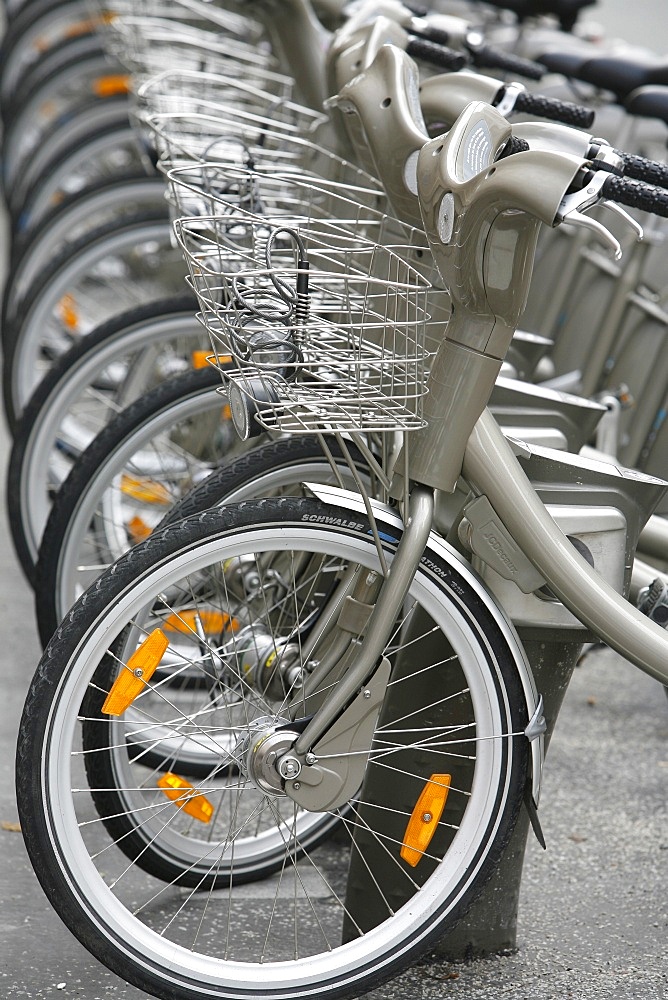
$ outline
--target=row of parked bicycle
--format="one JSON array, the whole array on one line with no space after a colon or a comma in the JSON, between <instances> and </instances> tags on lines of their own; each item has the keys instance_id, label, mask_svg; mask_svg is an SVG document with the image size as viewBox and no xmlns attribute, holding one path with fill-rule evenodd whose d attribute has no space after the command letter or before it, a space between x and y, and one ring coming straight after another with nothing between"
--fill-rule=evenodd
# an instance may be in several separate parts
<instances>
[{"instance_id":1,"label":"row of parked bicycle","mask_svg":"<svg viewBox=\"0 0 668 1000\"><path fill-rule=\"evenodd\" d=\"M668 66L657 57L590 39L580 16L593 0L442 1L434 12L404 4L297 0L114 0L92 10L89 0L27 0L7 5L0 92L3 127L2 180L12 240L2 306L3 398L13 438L7 492L13 543L31 584L44 652L26 703L17 758L20 813L26 844L45 891L68 926L109 968L159 997L355 995L396 973L460 920L498 862L522 807L536 820L546 723L542 703L514 626L600 637L665 684L668 535L662 477L667 466L664 249L668 169L662 162L668 122Z\"/></svg>"}]
</instances>

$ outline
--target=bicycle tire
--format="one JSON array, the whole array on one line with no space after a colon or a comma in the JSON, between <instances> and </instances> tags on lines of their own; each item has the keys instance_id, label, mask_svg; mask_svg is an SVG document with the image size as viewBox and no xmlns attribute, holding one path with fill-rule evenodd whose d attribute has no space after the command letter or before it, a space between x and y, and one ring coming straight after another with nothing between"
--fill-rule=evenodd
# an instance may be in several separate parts
<instances>
[{"instance_id":1,"label":"bicycle tire","mask_svg":"<svg viewBox=\"0 0 668 1000\"><path fill-rule=\"evenodd\" d=\"M128 218L142 211L160 209L164 204L164 181L158 176L151 176L143 172L134 171L83 189L69 197L42 219L36 231L18 234L12 245L11 259L3 288L1 322L3 333L10 326L21 306L22 301L53 260L63 252L63 248L115 219Z\"/></svg>"},{"instance_id":2,"label":"bicycle tire","mask_svg":"<svg viewBox=\"0 0 668 1000\"><path fill-rule=\"evenodd\" d=\"M180 493L192 485L194 475L208 473L216 461L223 458L228 447L244 447L230 427L230 418L224 422L222 438L215 437L212 424L218 424L224 401L215 390L223 385L217 369L209 367L173 377L136 400L103 428L77 460L55 498L44 529L34 574L35 602L39 633L44 646L79 593L91 582L91 558L93 578L132 545L134 518L141 517L142 531L152 527ZM189 450L191 432L195 434L194 449ZM140 485L126 485L128 475ZM200 445L205 448L204 455L196 451Z\"/></svg>"},{"instance_id":3,"label":"bicycle tire","mask_svg":"<svg viewBox=\"0 0 668 1000\"><path fill-rule=\"evenodd\" d=\"M66 34L71 21L90 18L90 10L85 3L72 0L65 4L60 0L41 0L21 10L8 22L0 50L0 65L2 69L0 76L0 105L3 117L11 105L15 90L22 77L39 59L41 54L40 47L35 47L35 37L48 28L50 21L53 25L62 20L66 28L60 33L60 37ZM26 59L27 51L34 55L34 59Z\"/></svg>"},{"instance_id":4,"label":"bicycle tire","mask_svg":"<svg viewBox=\"0 0 668 1000\"><path fill-rule=\"evenodd\" d=\"M93 328L121 310L174 291L175 275L183 276L185 268L180 252L171 243L169 223L162 210L139 213L131 219L114 220L89 233L68 247L67 254L52 263L43 275L40 288L7 331L3 377L4 403L9 426L13 430L19 415L55 358L69 348L76 338L58 316L59 305L66 295L79 297L85 306L78 320L81 332L76 336L85 336L86 326ZM109 272L114 261L122 265L119 276ZM132 263L132 281L125 270Z\"/></svg>"},{"instance_id":5,"label":"bicycle tire","mask_svg":"<svg viewBox=\"0 0 668 1000\"><path fill-rule=\"evenodd\" d=\"M115 129L103 128L90 134L82 141L48 164L47 169L36 177L29 190L22 195L19 204L9 206L13 228L19 234L36 230L43 218L69 195L95 182L117 177L131 170L147 169L147 155L141 148L140 141L136 131L129 122L119 122Z\"/></svg>"},{"instance_id":6,"label":"bicycle tire","mask_svg":"<svg viewBox=\"0 0 668 1000\"><path fill-rule=\"evenodd\" d=\"M7 186L7 202L9 214L17 230L26 229L25 220L30 213L25 210L37 196L44 202L43 186L50 184L52 191L49 208L58 204L72 189L72 179L66 178L56 182L61 185L54 190L53 177L59 178L62 173L62 164L76 163L72 158L72 150L78 149L86 156L91 142L103 147L102 137L107 136L107 145L117 144L119 136L122 142L126 131L133 129L128 114L127 98L111 97L84 103L81 107L73 109L72 115L63 121L57 120L42 137L40 143L25 162L20 164L21 168L14 182Z\"/></svg>"},{"instance_id":7,"label":"bicycle tire","mask_svg":"<svg viewBox=\"0 0 668 1000\"><path fill-rule=\"evenodd\" d=\"M186 370L191 364L190 349L207 348L206 335L195 317L197 306L194 296L185 295L156 301L127 311L103 324L60 357L48 372L17 422L7 473L7 505L14 548L28 580L32 583L41 539L53 496L66 476L65 468L115 414L178 368L180 361ZM76 426L69 432L72 420Z\"/></svg>"},{"instance_id":8,"label":"bicycle tire","mask_svg":"<svg viewBox=\"0 0 668 1000\"><path fill-rule=\"evenodd\" d=\"M12 132L7 141L17 134L18 143L11 142L15 149L9 149L5 179L5 189L12 218L17 218L36 181L50 171L51 165L69 152L73 146L85 143L89 135L104 130L112 131L129 123L127 97L121 96L97 97L93 94L87 95L85 79L79 78L79 90L71 104L38 130L38 116L31 117L31 107L26 108L27 119L18 119L16 123L17 133ZM83 72L85 67L76 63L72 68L73 76Z\"/></svg>"},{"instance_id":9,"label":"bicycle tire","mask_svg":"<svg viewBox=\"0 0 668 1000\"><path fill-rule=\"evenodd\" d=\"M69 65L73 58L80 56L85 58L92 52L99 54L104 52L104 46L99 33L92 31L85 31L59 40L42 53L36 62L23 74L13 94L11 104L7 107L6 116L7 127L12 127L16 116L22 113L25 100L39 85L40 81L57 73L60 67ZM115 61L111 55L108 64L111 68Z\"/></svg>"},{"instance_id":10,"label":"bicycle tire","mask_svg":"<svg viewBox=\"0 0 668 1000\"><path fill-rule=\"evenodd\" d=\"M19 731L16 783L20 817L28 852L47 897L70 929L97 958L127 981L161 998L191 1000L194 990L206 998L296 1000L318 996L341 997L361 993L386 980L424 952L460 918L491 873L512 832L522 798L527 766L526 713L512 634L472 573L455 552L427 550L410 590L409 608L420 607L442 639L439 658L420 671L431 676L426 712L445 690L465 683L459 719L469 717L477 729L467 744L468 765L442 748L433 760L453 772L453 787L423 870L400 858L408 815L432 769L410 747L387 744L388 717L380 724L367 767L370 774L376 762L404 780L385 782L384 802L364 803L364 781L349 806L376 835L374 852L361 841L352 843L374 869L378 855L390 855L394 877L412 885L411 900L394 908L386 898L386 916L372 928L343 928L346 852L339 837L335 849L305 850L285 826L282 866L272 882L246 893L234 884L234 850L224 848L238 838L240 874L266 878L266 869L250 844L243 802L225 816L225 829L200 840L200 866L206 857L208 878L225 869L227 891L217 894L178 891L140 869L149 847L168 856L171 843L155 815L145 814L153 794L134 772L141 767L115 739L114 723L102 721L98 707L113 678L108 651L125 659L143 632L198 582L203 603L208 581L250 553L266 584L273 566L278 574L273 588L286 589L284 628L299 627L306 600L325 610L321 592L330 593L324 575L349 565L377 574L380 565L365 515L313 501L282 498L211 510L157 532L104 574L71 611L47 648L31 686ZM258 719L257 732L283 720L281 704L229 680L230 692L242 699L244 719ZM85 764L106 755L105 782L114 768L116 785L99 787L94 764L85 775L78 749L80 716L99 726L95 753L83 754ZM273 626L270 600L265 614L237 580L238 604L223 605L238 616L244 608L255 625ZM233 780L232 795L247 795L251 816L268 801L253 777ZM80 822L89 806L74 790L92 786L91 793L103 823ZM197 790L222 803L226 785L213 779ZM423 748L428 758L440 733L454 734L442 717ZM257 731L229 716L228 725L240 738ZM349 848L357 825L342 816L342 827ZM382 535L386 555L390 560L396 544L391 531ZM283 941L279 915L287 908L288 946ZM446 647L454 653L445 678L441 660ZM116 863L104 844L115 845L125 854ZM272 847L280 839L265 812ZM123 805L123 832L111 810ZM399 664L401 639L389 655ZM179 923L186 915L193 921L191 933ZM175 808L171 822L187 822ZM229 751L220 748L221 762L229 760Z\"/></svg>"},{"instance_id":11,"label":"bicycle tire","mask_svg":"<svg viewBox=\"0 0 668 1000\"><path fill-rule=\"evenodd\" d=\"M168 511L160 523L160 528L226 503L238 503L245 500L280 495L276 492L292 485L295 491L288 495L297 496L301 482L336 483L320 439L312 435L294 435L272 441L266 441L214 469L208 477L194 487ZM341 462L340 474L350 488L354 488L352 477L345 464L340 447L335 440L325 438L330 455ZM348 450L354 461L358 472L365 480L369 480L369 469L365 458L353 444L347 444Z\"/></svg>"}]
</instances>

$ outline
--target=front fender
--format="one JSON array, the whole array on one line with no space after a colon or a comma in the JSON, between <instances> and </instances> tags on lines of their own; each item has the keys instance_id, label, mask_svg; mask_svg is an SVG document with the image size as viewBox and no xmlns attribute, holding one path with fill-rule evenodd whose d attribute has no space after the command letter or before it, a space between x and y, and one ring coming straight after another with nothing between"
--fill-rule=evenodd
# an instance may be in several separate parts
<instances>
[{"instance_id":1,"label":"front fender","mask_svg":"<svg viewBox=\"0 0 668 1000\"><path fill-rule=\"evenodd\" d=\"M544 722L542 718L542 701L537 692L533 674L521 642L511 622L484 582L463 557L436 532L432 530L426 547L436 554L445 562L450 564L475 587L488 611L494 618L513 653L523 689L530 726L530 730L527 734L530 739L532 756L532 793L536 805L539 800L544 752ZM314 496L322 502L367 515L366 502L360 494L334 486L308 482L303 484ZM378 500L369 498L367 502L371 507L374 517L378 522L399 531L403 530L403 522L397 510Z\"/></svg>"}]
</instances>

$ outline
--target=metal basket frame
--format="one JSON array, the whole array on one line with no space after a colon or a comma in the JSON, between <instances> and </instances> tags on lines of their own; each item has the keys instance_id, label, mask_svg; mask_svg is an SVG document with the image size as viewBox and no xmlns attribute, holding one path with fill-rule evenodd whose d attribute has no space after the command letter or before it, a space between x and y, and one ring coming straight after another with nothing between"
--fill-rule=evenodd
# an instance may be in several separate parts
<instances>
[{"instance_id":1,"label":"metal basket frame","mask_svg":"<svg viewBox=\"0 0 668 1000\"><path fill-rule=\"evenodd\" d=\"M246 41L221 35L218 29L212 30L163 18L149 18L133 15L112 20L103 36L107 49L141 80L160 73L167 66L177 65L181 68L221 74L239 72L252 81L257 77L257 83L261 81L260 73L268 71L279 72L279 64L267 43Z\"/></svg>"},{"instance_id":2,"label":"metal basket frame","mask_svg":"<svg viewBox=\"0 0 668 1000\"><path fill-rule=\"evenodd\" d=\"M244 393L264 399L257 419L266 429L303 433L410 430L421 427L428 353L424 346L429 282L393 249L366 237L367 220L337 219L293 212L272 219L230 206L229 213L179 219L175 224L176 237L183 250L200 308L200 318L212 338L212 364L222 357L236 361L237 372L225 371L224 380L232 379Z\"/></svg>"},{"instance_id":3,"label":"metal basket frame","mask_svg":"<svg viewBox=\"0 0 668 1000\"><path fill-rule=\"evenodd\" d=\"M176 23L195 24L212 30L223 31L239 40L253 43L266 35L263 24L245 11L229 9L240 5L228 4L224 7L206 0L103 0L99 0L99 5L115 19L121 19L125 17L161 18Z\"/></svg>"}]
</instances>

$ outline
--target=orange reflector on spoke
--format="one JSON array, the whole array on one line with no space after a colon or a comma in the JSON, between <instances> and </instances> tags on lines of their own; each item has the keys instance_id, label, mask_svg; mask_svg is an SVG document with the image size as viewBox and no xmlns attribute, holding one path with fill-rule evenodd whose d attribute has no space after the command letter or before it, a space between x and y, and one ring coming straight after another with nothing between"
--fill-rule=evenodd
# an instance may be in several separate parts
<instances>
[{"instance_id":1,"label":"orange reflector on spoke","mask_svg":"<svg viewBox=\"0 0 668 1000\"><path fill-rule=\"evenodd\" d=\"M171 504L172 498L168 489L158 481L145 477L137 477L122 473L120 487L122 492L127 496L135 500L150 504L166 505Z\"/></svg>"},{"instance_id":2,"label":"orange reflector on spoke","mask_svg":"<svg viewBox=\"0 0 668 1000\"><path fill-rule=\"evenodd\" d=\"M88 18L75 22L68 26L64 33L64 37L68 39L72 39L80 37L87 34L91 34L98 29L104 18Z\"/></svg>"},{"instance_id":3,"label":"orange reflector on spoke","mask_svg":"<svg viewBox=\"0 0 668 1000\"><path fill-rule=\"evenodd\" d=\"M217 635L228 629L234 631L240 626L238 620L221 611L189 609L171 614L163 621L163 628L185 634L198 634L198 622L206 635Z\"/></svg>"},{"instance_id":4,"label":"orange reflector on spoke","mask_svg":"<svg viewBox=\"0 0 668 1000\"><path fill-rule=\"evenodd\" d=\"M59 317L62 323L70 332L74 332L78 327L80 319L76 301L74 297L69 293L65 293L60 300L58 304L58 309Z\"/></svg>"},{"instance_id":5,"label":"orange reflector on spoke","mask_svg":"<svg viewBox=\"0 0 668 1000\"><path fill-rule=\"evenodd\" d=\"M435 833L445 806L451 782L451 774L433 774L426 783L413 809L407 825L400 854L407 863L415 867L424 855Z\"/></svg>"},{"instance_id":6,"label":"orange reflector on spoke","mask_svg":"<svg viewBox=\"0 0 668 1000\"><path fill-rule=\"evenodd\" d=\"M103 98L124 94L128 94L130 90L130 76L127 74L109 74L95 79L91 85L91 89L96 96Z\"/></svg>"},{"instance_id":7,"label":"orange reflector on spoke","mask_svg":"<svg viewBox=\"0 0 668 1000\"><path fill-rule=\"evenodd\" d=\"M102 707L102 713L118 716L122 714L143 690L161 661L170 641L158 627L146 638L132 655L112 686Z\"/></svg>"},{"instance_id":8,"label":"orange reflector on spoke","mask_svg":"<svg viewBox=\"0 0 668 1000\"><path fill-rule=\"evenodd\" d=\"M137 543L147 538L151 533L151 529L142 518L138 516L134 516L130 520L127 525L128 532L133 543Z\"/></svg>"},{"instance_id":9,"label":"orange reflector on spoke","mask_svg":"<svg viewBox=\"0 0 668 1000\"><path fill-rule=\"evenodd\" d=\"M192 365L194 369L204 369L209 363L209 357L213 359L209 351L201 350L194 350L191 355Z\"/></svg>"},{"instance_id":10,"label":"orange reflector on spoke","mask_svg":"<svg viewBox=\"0 0 668 1000\"><path fill-rule=\"evenodd\" d=\"M174 802L183 812L204 823L208 823L211 819L214 811L213 805L203 794L195 792L194 786L184 779L171 772L167 772L159 779L157 783L167 797Z\"/></svg>"},{"instance_id":11,"label":"orange reflector on spoke","mask_svg":"<svg viewBox=\"0 0 668 1000\"><path fill-rule=\"evenodd\" d=\"M219 365L231 363L233 357L220 355L212 355L210 351L202 350L195 350L191 352L192 367L196 369L200 369L205 367L210 364L213 365Z\"/></svg>"}]
</instances>

